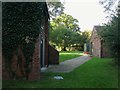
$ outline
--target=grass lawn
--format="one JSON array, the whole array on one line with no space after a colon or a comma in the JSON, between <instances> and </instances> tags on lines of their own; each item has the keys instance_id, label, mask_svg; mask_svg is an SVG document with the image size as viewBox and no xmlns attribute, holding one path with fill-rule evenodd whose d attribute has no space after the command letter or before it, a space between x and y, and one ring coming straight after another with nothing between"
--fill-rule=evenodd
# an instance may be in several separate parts
<instances>
[{"instance_id":1,"label":"grass lawn","mask_svg":"<svg viewBox=\"0 0 120 90\"><path fill-rule=\"evenodd\" d=\"M94 58L90 60L84 64L80 66L73 71L69 73L43 73L43 78L42 80L32 81L24 81L10 80L3 81L3 87L8 87L8 88L12 87L17 88L23 87L24 88L117 88L118 86L118 73L117 68L116 66L112 64L112 59L108 58L102 59L94 57ZM55 80L52 78L56 75L59 75L63 76L64 79L62 80Z\"/></svg>"},{"instance_id":2,"label":"grass lawn","mask_svg":"<svg viewBox=\"0 0 120 90\"><path fill-rule=\"evenodd\" d=\"M61 51L63 52L59 52L59 61L62 62L66 60L72 59L83 55L83 51Z\"/></svg>"}]
</instances>

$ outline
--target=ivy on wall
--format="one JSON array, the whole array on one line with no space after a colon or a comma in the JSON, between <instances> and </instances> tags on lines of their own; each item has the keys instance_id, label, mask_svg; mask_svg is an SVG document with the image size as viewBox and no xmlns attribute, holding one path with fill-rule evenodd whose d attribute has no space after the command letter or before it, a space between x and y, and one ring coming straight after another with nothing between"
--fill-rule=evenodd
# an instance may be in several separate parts
<instances>
[{"instance_id":1,"label":"ivy on wall","mask_svg":"<svg viewBox=\"0 0 120 90\"><path fill-rule=\"evenodd\" d=\"M32 60L32 56L34 51L35 46L35 42L39 35L39 34L42 30L43 21L43 17L45 17L47 13L47 9L45 5L47 3L43 2L3 2L2 5L2 48L3 54L5 58L5 60L6 66L9 72L11 72L11 60L13 55L12 54L13 51L17 50L18 46L21 46L23 51L23 53L25 57L25 62L26 70L25 68L26 76L27 78L27 74L29 71L29 64Z\"/></svg>"}]
</instances>

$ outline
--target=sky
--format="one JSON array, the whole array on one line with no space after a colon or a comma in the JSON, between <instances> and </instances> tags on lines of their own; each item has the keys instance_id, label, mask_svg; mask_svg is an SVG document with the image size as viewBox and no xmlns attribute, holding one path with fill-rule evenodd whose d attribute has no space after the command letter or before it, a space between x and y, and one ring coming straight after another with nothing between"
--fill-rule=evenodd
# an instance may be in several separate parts
<instances>
[{"instance_id":1,"label":"sky","mask_svg":"<svg viewBox=\"0 0 120 90\"><path fill-rule=\"evenodd\" d=\"M103 25L101 24L106 22L105 16L106 18L107 14L105 12L104 14L104 9L102 5L99 4L99 0L73 0L75 1L71 0L64 0L65 2L64 6L65 6L64 12L70 15L71 15L79 21L79 25L81 29L81 31L88 30L92 30L94 25Z\"/></svg>"}]
</instances>

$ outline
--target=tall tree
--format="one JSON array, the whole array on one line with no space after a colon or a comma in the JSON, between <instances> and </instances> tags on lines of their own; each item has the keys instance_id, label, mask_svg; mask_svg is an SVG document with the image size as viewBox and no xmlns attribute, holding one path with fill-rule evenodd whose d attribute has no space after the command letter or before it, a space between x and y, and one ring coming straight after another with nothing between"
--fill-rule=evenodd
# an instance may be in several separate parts
<instances>
[{"instance_id":1,"label":"tall tree","mask_svg":"<svg viewBox=\"0 0 120 90\"><path fill-rule=\"evenodd\" d=\"M56 45L62 48L63 51L66 51L66 47L68 47L72 44L75 39L75 37L73 41L73 35L75 35L75 32L72 31L67 29L66 27L60 25L58 26L53 30L50 30L50 38L51 42L52 42Z\"/></svg>"},{"instance_id":2,"label":"tall tree","mask_svg":"<svg viewBox=\"0 0 120 90\"><path fill-rule=\"evenodd\" d=\"M80 40L79 36L80 38L81 34L80 36L80 30L78 29L80 29L78 24L78 20L73 18L71 15L68 15L64 13L65 14L62 14L55 19L54 19L50 22L51 26L50 33L50 40L53 42L58 46L64 47L62 48L65 52L66 48L67 46L68 48L71 44L78 43Z\"/></svg>"},{"instance_id":3,"label":"tall tree","mask_svg":"<svg viewBox=\"0 0 120 90\"><path fill-rule=\"evenodd\" d=\"M67 29L77 32L80 32L80 28L78 24L79 23L77 19L74 18L70 15L64 13L62 14L55 19L53 19L53 22L56 23L56 26L61 25L65 26Z\"/></svg>"},{"instance_id":4,"label":"tall tree","mask_svg":"<svg viewBox=\"0 0 120 90\"><path fill-rule=\"evenodd\" d=\"M84 30L86 31L82 32L82 39L83 43L88 43L90 39L91 33L91 31Z\"/></svg>"},{"instance_id":5,"label":"tall tree","mask_svg":"<svg viewBox=\"0 0 120 90\"><path fill-rule=\"evenodd\" d=\"M102 31L101 34L101 35L104 39L106 43L106 44L110 50L111 54L114 59L116 63L116 64L120 65L120 61L119 58L120 54L120 50L117 48L120 48L120 41L119 43L120 39L120 36L119 38L120 34L119 32L120 28L118 25L120 23L120 19L119 8L120 10L119 6L120 8L119 3L117 7L116 6L116 11L114 11L118 13L113 13L115 14L111 16L109 21L106 25L105 23L105 26ZM108 10L108 12L111 11L111 5L115 5L113 0L107 1L109 0L106 0L106 3L108 3L108 7L105 7L106 10ZM104 1L103 5L105 3ZM114 0L117 1L119 0Z\"/></svg>"},{"instance_id":6,"label":"tall tree","mask_svg":"<svg viewBox=\"0 0 120 90\"><path fill-rule=\"evenodd\" d=\"M50 16L52 19L55 18L63 13L64 9L64 4L62 3L58 0L57 2L50 1L48 2L47 3Z\"/></svg>"}]
</instances>

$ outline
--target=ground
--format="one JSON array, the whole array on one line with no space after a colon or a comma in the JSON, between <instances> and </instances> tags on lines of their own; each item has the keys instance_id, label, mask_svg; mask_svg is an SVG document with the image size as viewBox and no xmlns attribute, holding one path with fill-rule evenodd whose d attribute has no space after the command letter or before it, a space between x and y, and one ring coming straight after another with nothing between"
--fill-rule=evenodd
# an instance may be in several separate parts
<instances>
[{"instance_id":1,"label":"ground","mask_svg":"<svg viewBox=\"0 0 120 90\"><path fill-rule=\"evenodd\" d=\"M83 51L63 51L59 52L59 61L61 62L71 59L78 57L83 55Z\"/></svg>"},{"instance_id":2,"label":"ground","mask_svg":"<svg viewBox=\"0 0 120 90\"><path fill-rule=\"evenodd\" d=\"M65 72L67 73L72 71L79 66L83 64L92 58L88 55L87 54L83 54L83 56L79 56L79 57L68 60L65 61L60 63L59 65L49 65L49 67L47 68L48 69L43 72L59 72L64 73L62 72L66 73Z\"/></svg>"},{"instance_id":3,"label":"ground","mask_svg":"<svg viewBox=\"0 0 120 90\"><path fill-rule=\"evenodd\" d=\"M111 58L104 58L104 59L93 57L93 58L80 66L76 68L72 71L68 73L54 73L52 72L42 73L42 77L43 76L41 80L33 81L26 81L18 80L20 81L15 80L11 80L3 81L3 85L4 89L6 87L11 88L9 87L20 88L52 88L117 88L118 86L118 73L117 68L113 63ZM59 75L63 77L65 79L61 80L55 80L53 77L57 75Z\"/></svg>"}]
</instances>

